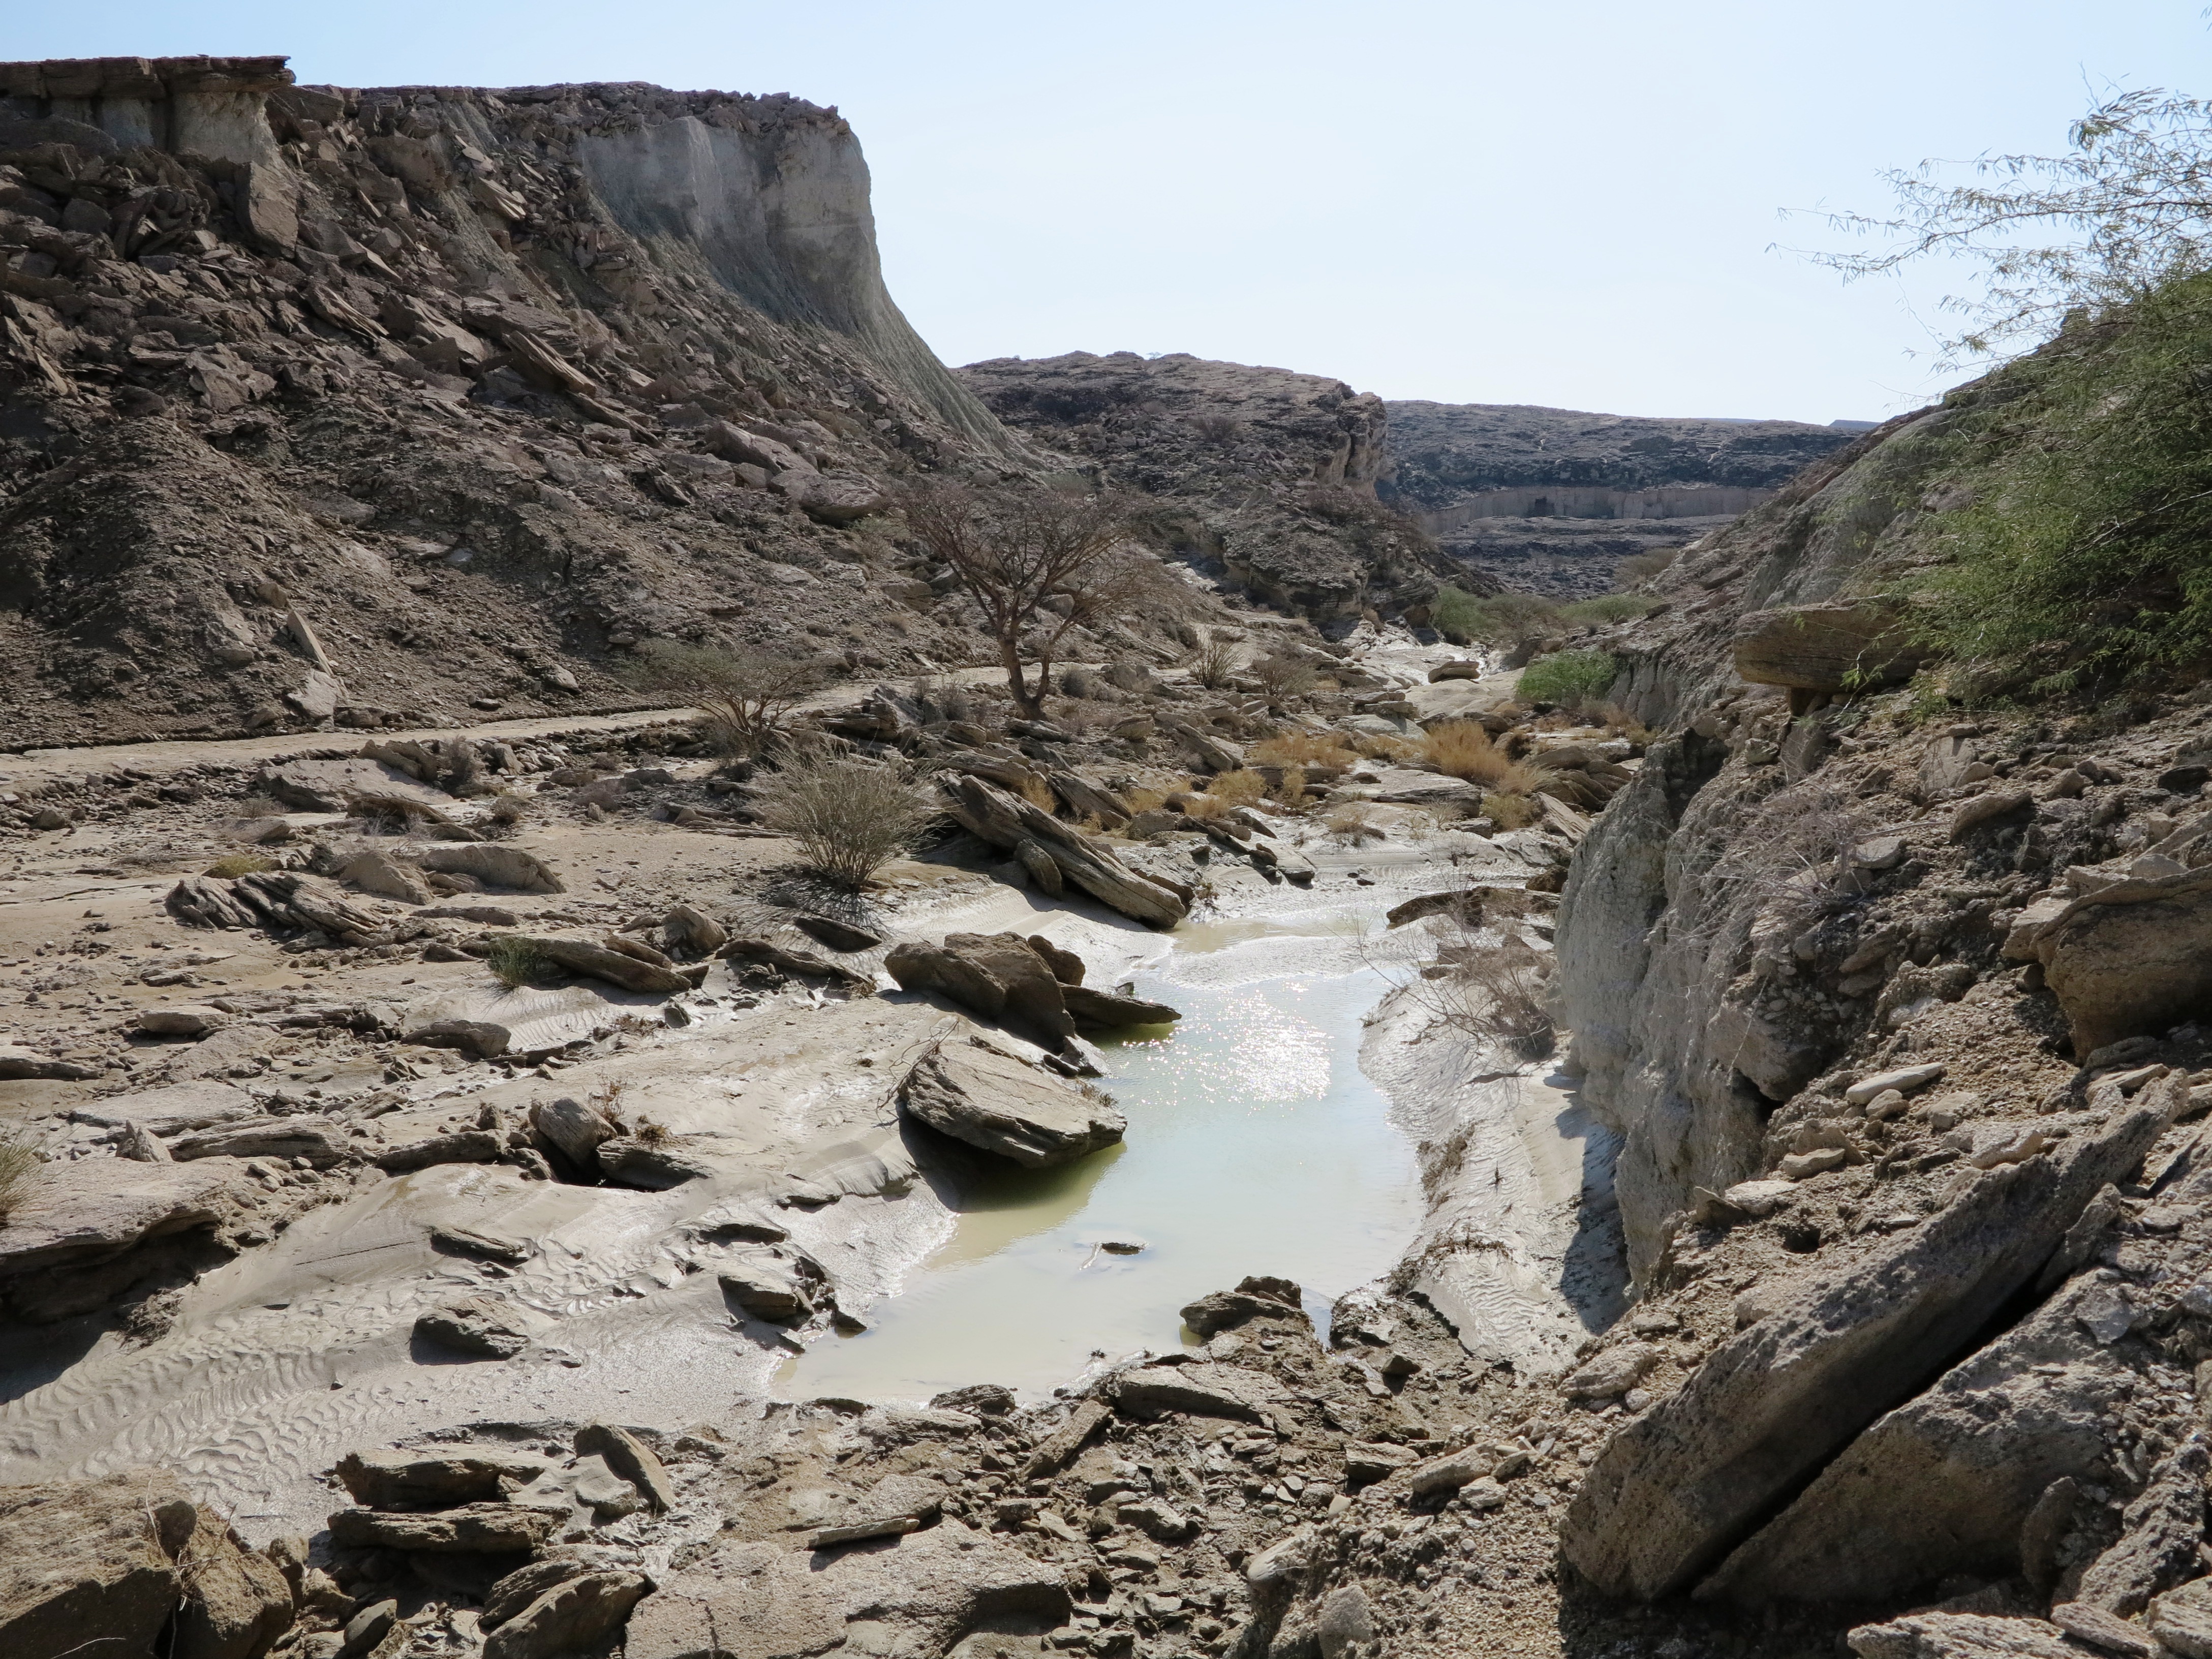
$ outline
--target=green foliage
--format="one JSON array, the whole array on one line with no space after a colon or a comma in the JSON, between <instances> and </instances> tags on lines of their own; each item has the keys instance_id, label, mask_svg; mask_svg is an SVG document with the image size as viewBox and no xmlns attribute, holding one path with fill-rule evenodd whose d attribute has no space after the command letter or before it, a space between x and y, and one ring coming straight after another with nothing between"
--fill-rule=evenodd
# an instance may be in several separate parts
<instances>
[{"instance_id":1,"label":"green foliage","mask_svg":"<svg viewBox=\"0 0 2212 1659\"><path fill-rule=\"evenodd\" d=\"M1640 617L1650 611L1655 601L1636 595L1626 593L1610 593L1571 603L1560 609L1559 615L1568 623L1582 626L1612 624Z\"/></svg>"},{"instance_id":2,"label":"green foliage","mask_svg":"<svg viewBox=\"0 0 2212 1659\"><path fill-rule=\"evenodd\" d=\"M1554 704L1572 709L1601 700L1619 672L1614 659L1607 653L1593 649L1560 652L1537 659L1522 672L1516 692L1522 702Z\"/></svg>"},{"instance_id":3,"label":"green foliage","mask_svg":"<svg viewBox=\"0 0 2212 1659\"><path fill-rule=\"evenodd\" d=\"M1431 624L1448 639L1461 645L1471 643L1480 636L1483 612L1479 600L1453 585L1441 586L1431 605Z\"/></svg>"},{"instance_id":4,"label":"green foliage","mask_svg":"<svg viewBox=\"0 0 2212 1659\"><path fill-rule=\"evenodd\" d=\"M791 756L781 771L760 787L758 797L765 825L797 841L805 866L836 882L856 889L865 884L878 867L902 854L931 815L931 810L904 775L888 766L812 751Z\"/></svg>"},{"instance_id":5,"label":"green foliage","mask_svg":"<svg viewBox=\"0 0 2212 1659\"><path fill-rule=\"evenodd\" d=\"M2212 653L2212 276L2179 279L2094 321L2080 320L2041 352L2009 368L1966 429L1967 452L1983 458L1963 475L1972 502L1942 518L1936 544L1947 557L1916 582L1922 632L1968 670L1952 678L1971 695L2009 690L2049 693L2202 665Z\"/></svg>"},{"instance_id":6,"label":"green foliage","mask_svg":"<svg viewBox=\"0 0 2212 1659\"><path fill-rule=\"evenodd\" d=\"M510 936L490 940L483 960L494 976L509 988L518 988L538 981L550 972L553 964L538 947L526 939Z\"/></svg>"}]
</instances>

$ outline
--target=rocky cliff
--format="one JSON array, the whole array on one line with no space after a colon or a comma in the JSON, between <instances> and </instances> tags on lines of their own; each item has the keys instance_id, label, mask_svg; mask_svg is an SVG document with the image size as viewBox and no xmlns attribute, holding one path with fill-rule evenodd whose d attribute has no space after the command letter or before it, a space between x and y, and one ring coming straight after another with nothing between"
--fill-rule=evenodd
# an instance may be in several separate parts
<instances>
[{"instance_id":1,"label":"rocky cliff","mask_svg":"<svg viewBox=\"0 0 2212 1659\"><path fill-rule=\"evenodd\" d=\"M886 514L886 489L921 470L1028 471L1037 463L914 335L882 286L859 143L837 113L793 100L610 85L486 89L300 88L278 58L118 59L0 65L0 647L15 667L0 694L11 744L455 720L471 707L524 714L633 706L629 652L654 636L793 641L863 670L925 671L969 659L976 637Z\"/></svg>"},{"instance_id":2,"label":"rocky cliff","mask_svg":"<svg viewBox=\"0 0 2212 1659\"><path fill-rule=\"evenodd\" d=\"M1044 360L999 359L969 365L959 372L996 416L1039 444L1061 452L1109 485L1153 498L1156 533L1167 546L1271 603L1347 629L1365 614L1422 605L1452 567L1437 557L1422 532L1376 500L1388 436L1382 401L1327 377L1200 359L1183 353L1149 359L1127 351L1101 356L1079 352Z\"/></svg>"},{"instance_id":3,"label":"rocky cliff","mask_svg":"<svg viewBox=\"0 0 2212 1659\"><path fill-rule=\"evenodd\" d=\"M1518 589L1574 597L1607 591L1620 558L1690 541L1765 501L1802 469L1850 441L1854 430L1788 422L1639 418L1521 405L1453 404L1396 399L1385 405L1390 426L1389 459L1379 487L1384 498L1414 515L1454 557Z\"/></svg>"}]
</instances>

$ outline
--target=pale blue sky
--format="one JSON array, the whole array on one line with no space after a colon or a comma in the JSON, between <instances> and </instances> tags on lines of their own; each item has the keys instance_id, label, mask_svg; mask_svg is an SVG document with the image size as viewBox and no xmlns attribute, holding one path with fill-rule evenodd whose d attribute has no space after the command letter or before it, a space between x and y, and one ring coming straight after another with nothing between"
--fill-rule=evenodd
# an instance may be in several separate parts
<instances>
[{"instance_id":1,"label":"pale blue sky","mask_svg":"<svg viewBox=\"0 0 2212 1659\"><path fill-rule=\"evenodd\" d=\"M1939 391L1927 357L1943 278L1854 287L1772 248L1828 238L1817 221L1778 222L1780 207L1882 206L1879 168L1993 149L2056 149L2094 92L2145 84L2212 92L2203 0L1869 0L1834 6L1735 0L1367 1L1123 0L1079 7L999 0L605 3L396 0L364 5L111 0L95 8L22 7L0 36L7 57L289 52L301 81L357 85L623 80L797 94L841 107L866 145L888 280L908 317L947 361L1085 349L1180 350L1333 374L1388 397L1547 404L1633 414L1880 417Z\"/></svg>"}]
</instances>

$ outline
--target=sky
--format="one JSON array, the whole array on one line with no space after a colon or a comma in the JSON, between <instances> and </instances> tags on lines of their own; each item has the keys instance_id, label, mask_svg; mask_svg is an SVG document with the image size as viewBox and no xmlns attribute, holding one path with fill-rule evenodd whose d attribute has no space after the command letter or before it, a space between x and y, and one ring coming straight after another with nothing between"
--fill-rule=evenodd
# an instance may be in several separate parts
<instances>
[{"instance_id":1,"label":"sky","mask_svg":"<svg viewBox=\"0 0 2212 1659\"><path fill-rule=\"evenodd\" d=\"M2062 149L2069 121L2112 90L2153 86L2212 94L2212 40L2202 0L1859 0L1847 7L1705 0L1367 0L1360 6L1292 0L1124 0L1075 6L1043 0L386 0L370 7L228 0L109 0L96 8L24 7L0 34L8 58L286 52L303 83L514 85L599 79L798 95L840 108L865 146L887 283L910 320L946 362L1089 351L1182 352L1331 374L1387 398L1544 404L1632 415L1875 419L1926 402L1966 375L1937 372L1942 299L1966 275L1941 270L1847 285L1796 250L1851 245L1822 222L1823 210L1885 208L1884 168L1993 152Z\"/></svg>"}]
</instances>

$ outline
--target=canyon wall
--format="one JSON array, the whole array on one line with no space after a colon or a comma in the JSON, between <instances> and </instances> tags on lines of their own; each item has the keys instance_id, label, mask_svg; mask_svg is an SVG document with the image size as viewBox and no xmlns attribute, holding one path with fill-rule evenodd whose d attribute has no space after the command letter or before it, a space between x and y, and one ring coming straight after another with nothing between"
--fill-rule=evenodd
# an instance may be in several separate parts
<instances>
[{"instance_id":1,"label":"canyon wall","mask_svg":"<svg viewBox=\"0 0 2212 1659\"><path fill-rule=\"evenodd\" d=\"M796 100L613 85L485 89L301 88L277 58L97 60L0 65L0 647L16 671L0 687L10 741L25 745L342 726L371 727L640 706L635 652L654 639L764 642L823 655L858 673L931 672L976 654L975 620L902 540L890 493L920 471L1033 476L1048 469L927 351L883 289L860 145L840 116Z\"/></svg>"},{"instance_id":2,"label":"canyon wall","mask_svg":"<svg viewBox=\"0 0 2212 1659\"><path fill-rule=\"evenodd\" d=\"M1804 466L1849 442L1852 431L1790 422L1638 418L1520 405L1452 404L1395 399L1387 405L1391 433L1389 462L1379 483L1382 496L1413 515L1455 560L1516 589L1577 598L1608 590L1620 558L1689 543L1765 501Z\"/></svg>"}]
</instances>

